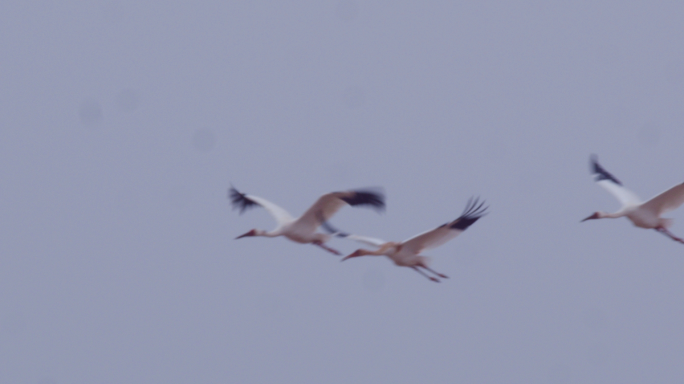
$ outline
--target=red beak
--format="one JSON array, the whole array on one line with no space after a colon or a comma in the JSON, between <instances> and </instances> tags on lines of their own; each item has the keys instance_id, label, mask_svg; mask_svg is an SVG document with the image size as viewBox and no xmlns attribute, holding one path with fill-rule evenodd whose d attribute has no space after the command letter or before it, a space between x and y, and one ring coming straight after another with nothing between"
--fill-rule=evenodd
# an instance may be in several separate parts
<instances>
[{"instance_id":1,"label":"red beak","mask_svg":"<svg viewBox=\"0 0 684 384\"><path fill-rule=\"evenodd\" d=\"M235 238L236 239L240 239L240 238L253 236L255 235L255 231L254 230L250 230L250 231L246 233Z\"/></svg>"},{"instance_id":2,"label":"red beak","mask_svg":"<svg viewBox=\"0 0 684 384\"><path fill-rule=\"evenodd\" d=\"M359 251L355 252L341 259L341 261L344 261L350 258L357 257L361 255L357 253Z\"/></svg>"},{"instance_id":3,"label":"red beak","mask_svg":"<svg viewBox=\"0 0 684 384\"><path fill-rule=\"evenodd\" d=\"M592 219L596 219L598 217L596 213L593 214L586 218L580 221L582 222Z\"/></svg>"}]
</instances>

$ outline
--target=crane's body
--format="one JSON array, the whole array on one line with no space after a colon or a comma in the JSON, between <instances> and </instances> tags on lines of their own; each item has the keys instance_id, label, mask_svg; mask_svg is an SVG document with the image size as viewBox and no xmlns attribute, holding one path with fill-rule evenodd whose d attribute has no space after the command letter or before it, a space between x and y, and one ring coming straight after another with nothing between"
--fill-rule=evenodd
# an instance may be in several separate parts
<instances>
[{"instance_id":1,"label":"crane's body","mask_svg":"<svg viewBox=\"0 0 684 384\"><path fill-rule=\"evenodd\" d=\"M411 268L433 281L440 282L437 278L426 274L420 268L424 269L441 278L449 278L445 275L437 272L428 267L430 258L421 254L423 251L437 247L456 237L485 214L486 208L482 208L484 201L478 205L478 201L470 199L462 215L453 221L414 236L402 242L388 242L374 238L344 233L335 229L325 220L322 225L324 229L338 237L346 238L377 247L375 250L359 249L342 259L342 261L355 257L366 256L386 256L397 265Z\"/></svg>"},{"instance_id":2,"label":"crane's body","mask_svg":"<svg viewBox=\"0 0 684 384\"><path fill-rule=\"evenodd\" d=\"M234 209L239 209L241 214L247 209L257 206L261 206L273 216L277 224L276 228L270 231L258 229L253 229L246 233L237 237L236 239L255 236L264 237L276 237L283 236L294 242L305 244L314 244L336 255L341 253L323 244L330 240L331 236L324 233L317 232L318 227L322 224L322 220L327 220L345 205L358 206L368 206L377 210L383 210L385 206L383 193L378 190L353 190L341 192L334 192L323 195L300 217L295 218L282 208L267 200L259 197L242 193L231 187L228 192Z\"/></svg>"},{"instance_id":3,"label":"crane's body","mask_svg":"<svg viewBox=\"0 0 684 384\"><path fill-rule=\"evenodd\" d=\"M647 201L643 202L636 194L624 187L622 183L600 165L596 156L592 155L590 161L590 171L595 177L596 182L619 200L622 206L617 212L610 213L598 211L581 221L594 219L627 217L637 228L654 229L676 241L684 243L684 240L672 234L668 229L673 223L673 219L660 217L663 214L677 208L684 202L684 183L676 185Z\"/></svg>"}]
</instances>

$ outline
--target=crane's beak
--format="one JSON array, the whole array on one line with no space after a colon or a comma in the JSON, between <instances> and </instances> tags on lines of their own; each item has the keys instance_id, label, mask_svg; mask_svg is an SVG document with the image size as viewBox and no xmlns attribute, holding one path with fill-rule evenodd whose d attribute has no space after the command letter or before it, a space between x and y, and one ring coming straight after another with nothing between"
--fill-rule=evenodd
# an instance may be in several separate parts
<instances>
[{"instance_id":1,"label":"crane's beak","mask_svg":"<svg viewBox=\"0 0 684 384\"><path fill-rule=\"evenodd\" d=\"M586 218L580 221L582 222L593 219L597 219L599 214L595 213Z\"/></svg>"},{"instance_id":2,"label":"crane's beak","mask_svg":"<svg viewBox=\"0 0 684 384\"><path fill-rule=\"evenodd\" d=\"M255 230L250 230L250 231L235 238L235 239L239 239L245 237L255 236L256 232Z\"/></svg>"},{"instance_id":3,"label":"crane's beak","mask_svg":"<svg viewBox=\"0 0 684 384\"><path fill-rule=\"evenodd\" d=\"M359 252L357 251L341 259L341 261L344 261L351 258L361 256Z\"/></svg>"}]
</instances>

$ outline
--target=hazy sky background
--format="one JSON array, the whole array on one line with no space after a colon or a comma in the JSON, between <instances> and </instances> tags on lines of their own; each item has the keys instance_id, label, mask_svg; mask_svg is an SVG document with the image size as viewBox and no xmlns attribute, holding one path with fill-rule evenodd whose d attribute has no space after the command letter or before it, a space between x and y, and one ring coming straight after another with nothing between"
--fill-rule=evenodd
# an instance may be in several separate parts
<instances>
[{"instance_id":1,"label":"hazy sky background","mask_svg":"<svg viewBox=\"0 0 684 384\"><path fill-rule=\"evenodd\" d=\"M48 384L91 383L672 383L684 381L684 247L653 231L634 228L627 220L578 222L596 210L617 210L618 202L591 181L588 156L597 152L604 167L645 199L684 180L684 2L676 1L285 1L0 1L0 382ZM273 221L265 211L256 209L241 215L231 209L225 193L231 182L242 191L269 199L298 216L323 192L379 185L386 189L388 212L344 208L332 222L346 231L398 241L458 217L470 195L480 195L489 202L491 212L457 239L426 254L434 257L433 268L452 277L438 285L383 258L361 258L344 262L316 247L277 239L232 239L252 228L272 229ZM329 245L349 254L359 246L336 238ZM684 236L684 209L678 210L673 233Z\"/></svg>"}]
</instances>

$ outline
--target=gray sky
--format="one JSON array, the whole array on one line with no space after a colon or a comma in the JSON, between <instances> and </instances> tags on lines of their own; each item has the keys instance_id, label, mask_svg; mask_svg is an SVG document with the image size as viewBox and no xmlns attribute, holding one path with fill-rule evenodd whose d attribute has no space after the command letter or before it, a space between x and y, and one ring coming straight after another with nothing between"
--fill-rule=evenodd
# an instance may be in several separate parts
<instances>
[{"instance_id":1,"label":"gray sky","mask_svg":"<svg viewBox=\"0 0 684 384\"><path fill-rule=\"evenodd\" d=\"M617 209L617 201L593 183L587 171L589 153L598 153L604 167L645 199L681 181L684 174L684 38L682 2L511 1L445 2L388 1L56 1L0 1L0 255L0 383L419 383L671 383L684 381L684 247L654 232L633 228L627 220L578 223L594 211ZM344 208L332 222L347 231L398 241L457 217L472 194L488 200L492 212L454 241L429 252L433 268L452 277L438 285L383 258L363 258L342 262L318 248L281 239L232 239L252 228L270 229L274 223L263 209L238 216L225 197L230 182L245 192L266 198L299 215L322 193L364 186L384 186L388 197L386 214ZM675 233L684 236L684 210L674 211ZM329 244L349 254L358 244L335 239Z\"/></svg>"}]
</instances>

